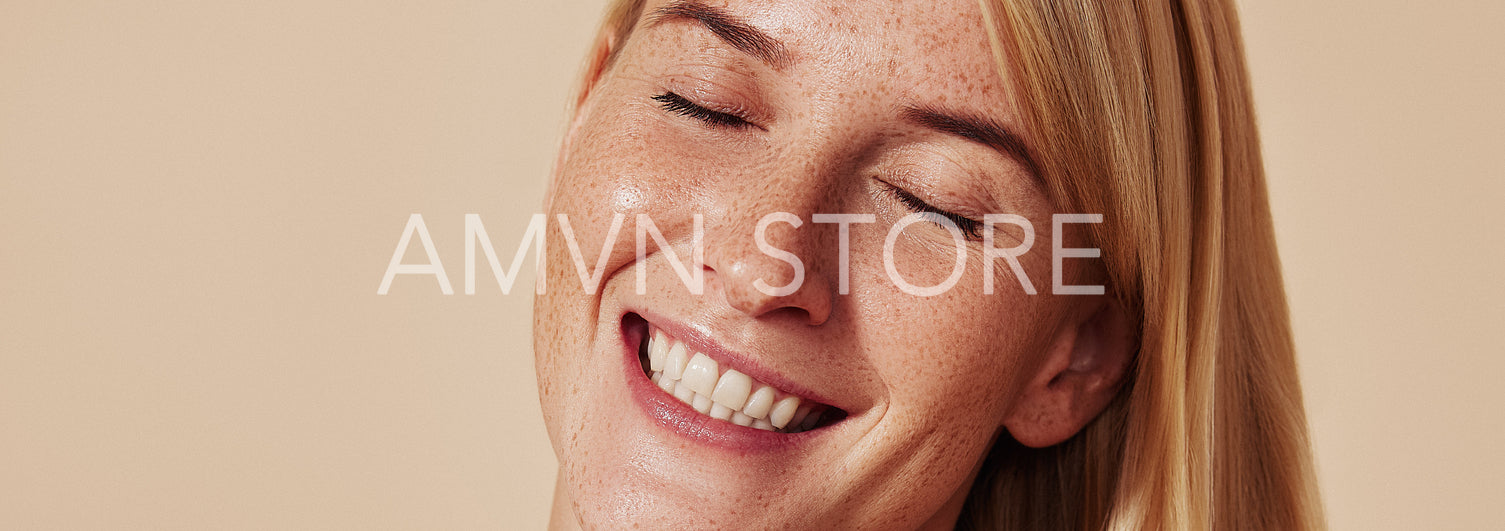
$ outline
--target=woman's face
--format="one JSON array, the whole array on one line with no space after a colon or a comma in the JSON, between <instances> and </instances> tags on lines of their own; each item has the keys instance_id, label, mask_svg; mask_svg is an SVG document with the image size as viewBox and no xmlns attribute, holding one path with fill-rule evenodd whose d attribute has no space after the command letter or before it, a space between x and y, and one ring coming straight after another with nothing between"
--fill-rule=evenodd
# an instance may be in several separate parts
<instances>
[{"instance_id":1,"label":"woman's face","mask_svg":"<svg viewBox=\"0 0 1505 531\"><path fill-rule=\"evenodd\" d=\"M732 0L706 4L651 2L615 60L593 84L575 119L549 196L549 223L567 214L576 249L555 225L548 238L547 292L536 302L535 341L542 405L561 466L562 492L587 524L652 528L777 527L917 528L929 522L949 526L986 450L1013 417L1049 422L1047 412L1025 411L1021 400L1083 300L1051 294L1051 211L1043 189L1012 141L1033 142L1010 104L976 1L857 2L849 1L748 2ZM1017 214L1032 222L1035 244L1018 260L1040 295L1028 295L1006 261L994 259L992 295L983 293L983 243L967 225L989 213ZM942 284L957 264L957 243L935 214L907 227L891 242L891 267L884 262L889 230L906 215L933 209L959 215L965 270L956 285L933 296L916 296L899 288L894 277L917 287ZM703 216L704 292L692 294L673 264L691 262L695 214ZM850 223L844 290L840 223L815 223L814 214L871 214L871 223ZM644 257L635 256L639 214L649 217L668 247L648 234ZM1006 250L1025 242L1023 230L1002 222L992 247ZM805 273L797 291L779 296L767 293L796 279L795 269L779 250L798 256ZM779 220L758 231L760 219L777 212L792 214L801 226ZM582 289L582 279L600 267L600 290ZM614 213L626 216L619 231L612 233ZM646 291L637 290L639 267L646 273Z\"/></svg>"}]
</instances>

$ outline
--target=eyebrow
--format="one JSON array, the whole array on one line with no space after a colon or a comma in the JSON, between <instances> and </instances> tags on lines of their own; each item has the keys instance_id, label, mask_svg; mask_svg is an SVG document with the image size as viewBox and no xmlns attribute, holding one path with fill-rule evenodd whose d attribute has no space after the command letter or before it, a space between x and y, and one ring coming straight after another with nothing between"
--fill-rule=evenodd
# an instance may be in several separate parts
<instances>
[{"instance_id":1,"label":"eyebrow","mask_svg":"<svg viewBox=\"0 0 1505 531\"><path fill-rule=\"evenodd\" d=\"M758 58L777 70L782 70L792 62L784 45L770 35L722 9L705 4L698 0L677 0L654 11L649 20L649 27L675 20L685 20L699 23L729 45L743 52ZM1036 178L1040 178L1039 168L1028 147L1021 137L995 121L987 118L965 114L955 114L924 106L910 106L904 108L902 113L905 119L920 126L980 143L993 148L1020 163Z\"/></svg>"},{"instance_id":2,"label":"eyebrow","mask_svg":"<svg viewBox=\"0 0 1505 531\"><path fill-rule=\"evenodd\" d=\"M778 71L790 65L791 59L784 45L763 31L719 8L710 6L695 0L679 0L653 11L649 27L673 20L685 20L697 22L734 48L758 58Z\"/></svg>"},{"instance_id":3,"label":"eyebrow","mask_svg":"<svg viewBox=\"0 0 1505 531\"><path fill-rule=\"evenodd\" d=\"M1021 137L992 119L964 114L951 114L933 108L909 106L903 109L902 114L906 120L927 128L983 144L1001 152L1024 166L1036 179L1040 178L1039 168L1028 147Z\"/></svg>"}]
</instances>

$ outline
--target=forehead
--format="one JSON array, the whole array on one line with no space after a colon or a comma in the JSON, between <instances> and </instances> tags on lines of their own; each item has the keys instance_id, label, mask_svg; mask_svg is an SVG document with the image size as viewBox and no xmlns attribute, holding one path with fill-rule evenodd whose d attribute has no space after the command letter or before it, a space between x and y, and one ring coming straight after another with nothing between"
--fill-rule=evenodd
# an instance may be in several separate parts
<instances>
[{"instance_id":1,"label":"forehead","mask_svg":"<svg viewBox=\"0 0 1505 531\"><path fill-rule=\"evenodd\" d=\"M1013 122L1006 104L1006 83L999 71L979 4L974 0L860 0L842 1L820 0L787 1L697 0L697 4L713 7L769 35L785 47L790 63L783 71L803 84L870 92L912 103L965 106L1004 122ZM645 10L648 16L680 1L657 0L649 2ZM694 22L660 25L666 31L698 31Z\"/></svg>"}]
</instances>

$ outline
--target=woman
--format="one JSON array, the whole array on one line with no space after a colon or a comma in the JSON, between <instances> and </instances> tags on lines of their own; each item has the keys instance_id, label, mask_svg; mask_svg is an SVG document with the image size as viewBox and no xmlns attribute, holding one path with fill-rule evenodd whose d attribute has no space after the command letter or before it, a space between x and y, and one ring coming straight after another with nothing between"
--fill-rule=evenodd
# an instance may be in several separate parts
<instances>
[{"instance_id":1,"label":"woman","mask_svg":"<svg viewBox=\"0 0 1505 531\"><path fill-rule=\"evenodd\" d=\"M920 2L624 0L614 4L595 44L546 202L550 218L566 221L548 235L547 291L535 303L535 342L541 401L560 466L553 520L558 528L1145 529L1312 529L1322 527L1236 21L1230 2L1054 2L953 0Z\"/></svg>"}]
</instances>

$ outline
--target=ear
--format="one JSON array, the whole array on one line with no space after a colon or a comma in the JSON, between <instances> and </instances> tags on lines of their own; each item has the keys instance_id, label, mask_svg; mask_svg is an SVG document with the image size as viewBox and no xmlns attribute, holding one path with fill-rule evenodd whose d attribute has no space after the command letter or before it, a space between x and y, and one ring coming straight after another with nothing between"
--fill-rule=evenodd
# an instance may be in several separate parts
<instances>
[{"instance_id":1,"label":"ear","mask_svg":"<svg viewBox=\"0 0 1505 531\"><path fill-rule=\"evenodd\" d=\"M1045 358L1005 417L1004 426L1016 440L1029 447L1041 448L1060 443L1074 435L1106 408L1118 391L1135 351L1136 328L1121 304L1111 297L1099 296L1080 310L1057 331Z\"/></svg>"}]
</instances>

